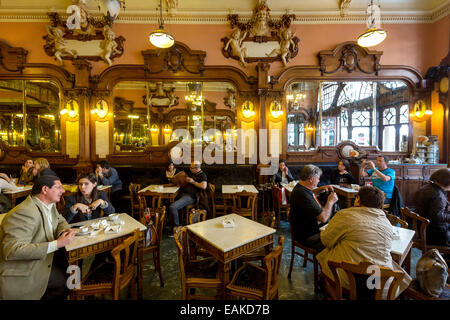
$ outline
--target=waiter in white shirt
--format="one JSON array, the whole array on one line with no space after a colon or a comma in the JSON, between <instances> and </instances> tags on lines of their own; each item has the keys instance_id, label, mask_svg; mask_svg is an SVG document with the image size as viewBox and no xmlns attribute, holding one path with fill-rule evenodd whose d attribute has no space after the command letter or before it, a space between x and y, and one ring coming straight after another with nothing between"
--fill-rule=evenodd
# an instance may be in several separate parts
<instances>
[{"instance_id":1,"label":"waiter in white shirt","mask_svg":"<svg viewBox=\"0 0 450 320\"><path fill-rule=\"evenodd\" d=\"M77 231L71 229L66 221L58 212L55 205L61 198L64 191L60 179L55 176L45 175L38 178L34 184L31 194L20 204L11 210L2 221L0 228L0 299L66 299L68 292L66 285L67 273L66 275L67 261L65 257L65 252L59 249L71 243Z\"/></svg>"}]
</instances>

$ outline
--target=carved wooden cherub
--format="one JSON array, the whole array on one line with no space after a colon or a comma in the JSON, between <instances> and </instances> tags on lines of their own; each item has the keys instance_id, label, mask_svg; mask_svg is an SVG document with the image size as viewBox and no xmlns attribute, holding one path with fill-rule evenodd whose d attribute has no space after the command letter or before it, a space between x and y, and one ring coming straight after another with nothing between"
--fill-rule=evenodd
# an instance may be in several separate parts
<instances>
[{"instance_id":1,"label":"carved wooden cherub","mask_svg":"<svg viewBox=\"0 0 450 320\"><path fill-rule=\"evenodd\" d=\"M101 56L110 66L112 65L112 61L110 59L111 55L115 53L120 53L120 52L117 48L117 44L115 40L115 35L111 28L107 25L106 24L103 30L104 39L100 44L100 48L103 49Z\"/></svg>"},{"instance_id":2,"label":"carved wooden cherub","mask_svg":"<svg viewBox=\"0 0 450 320\"><path fill-rule=\"evenodd\" d=\"M65 39L63 37L65 33L64 32L64 31L57 27L48 26L46 27L48 34L49 41L48 43L54 45L55 51L54 55L60 65L64 65L62 58L63 55L69 55L75 57L73 58L77 58L77 51L69 48L67 47L67 43Z\"/></svg>"},{"instance_id":3,"label":"carved wooden cherub","mask_svg":"<svg viewBox=\"0 0 450 320\"><path fill-rule=\"evenodd\" d=\"M279 49L275 49L269 54L266 55L269 57L280 56L280 57L285 67L287 62L286 59L290 52L290 46L295 47L295 43L294 43L293 39L295 35L294 32L289 29L282 29L279 34L280 36L280 47Z\"/></svg>"},{"instance_id":4,"label":"carved wooden cherub","mask_svg":"<svg viewBox=\"0 0 450 320\"><path fill-rule=\"evenodd\" d=\"M227 50L230 45L231 47L231 52L233 56L235 56L239 57L239 60L242 66L246 67L246 61L245 63L246 53L246 48L242 48L242 43L246 36L247 36L247 32L244 32L243 36L242 34L241 36L241 30L239 29L235 29L231 34L227 43L226 44L224 49Z\"/></svg>"}]
</instances>

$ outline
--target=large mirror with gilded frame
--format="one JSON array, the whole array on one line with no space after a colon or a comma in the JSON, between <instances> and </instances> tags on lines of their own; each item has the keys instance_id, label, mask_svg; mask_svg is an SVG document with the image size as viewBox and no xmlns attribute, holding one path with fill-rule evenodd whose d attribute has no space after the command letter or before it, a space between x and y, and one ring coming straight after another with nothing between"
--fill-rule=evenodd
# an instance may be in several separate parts
<instances>
[{"instance_id":1,"label":"large mirror with gilded frame","mask_svg":"<svg viewBox=\"0 0 450 320\"><path fill-rule=\"evenodd\" d=\"M287 121L287 151L292 152L313 150L320 146L336 146L342 141L349 140L360 146L377 146L381 151L398 152L408 152L409 124L409 105L410 93L408 85L403 81L392 80L370 81L347 80L343 81L305 81L292 82L286 91Z\"/></svg>"},{"instance_id":2,"label":"large mirror with gilded frame","mask_svg":"<svg viewBox=\"0 0 450 320\"><path fill-rule=\"evenodd\" d=\"M25 147L34 152L43 152L48 153L61 152L61 133L60 128L61 124L60 113L60 88L55 82L44 80L25 80L3 79L0 82L0 140L5 144L11 147Z\"/></svg>"},{"instance_id":3,"label":"large mirror with gilded frame","mask_svg":"<svg viewBox=\"0 0 450 320\"><path fill-rule=\"evenodd\" d=\"M193 144L199 143L203 145L213 143L221 136L222 141L227 141L229 130L236 130L236 114L237 104L235 95L237 90L231 83L223 82L173 81L119 81L113 89L114 126L113 135L115 152L140 152L149 146L157 146L166 145L171 141L181 141L186 139ZM187 134L180 134L181 131L176 129L186 129Z\"/></svg>"}]
</instances>

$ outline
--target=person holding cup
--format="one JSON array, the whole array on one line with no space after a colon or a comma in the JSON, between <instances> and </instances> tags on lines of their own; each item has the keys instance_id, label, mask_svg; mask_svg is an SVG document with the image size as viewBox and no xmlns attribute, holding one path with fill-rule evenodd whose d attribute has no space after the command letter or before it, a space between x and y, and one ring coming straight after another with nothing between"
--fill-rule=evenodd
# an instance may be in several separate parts
<instances>
[{"instance_id":1,"label":"person holding cup","mask_svg":"<svg viewBox=\"0 0 450 320\"><path fill-rule=\"evenodd\" d=\"M115 209L108 199L106 193L97 189L97 176L93 173L81 175L78 179L78 189L76 194L66 198L66 204L63 211L63 215L69 223L73 223L81 221L99 218L101 215L101 209L107 215L114 213Z\"/></svg>"}]
</instances>

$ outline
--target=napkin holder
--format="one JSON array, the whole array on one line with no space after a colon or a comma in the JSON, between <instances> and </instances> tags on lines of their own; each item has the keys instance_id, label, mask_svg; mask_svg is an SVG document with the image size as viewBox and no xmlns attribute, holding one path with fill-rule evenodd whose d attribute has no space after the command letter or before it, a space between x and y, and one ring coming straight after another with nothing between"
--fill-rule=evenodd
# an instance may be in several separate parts
<instances>
[{"instance_id":1,"label":"napkin holder","mask_svg":"<svg viewBox=\"0 0 450 320\"><path fill-rule=\"evenodd\" d=\"M234 220L230 219L223 219L222 222L224 228L234 228L235 226Z\"/></svg>"},{"instance_id":2,"label":"napkin holder","mask_svg":"<svg viewBox=\"0 0 450 320\"><path fill-rule=\"evenodd\" d=\"M399 240L400 238L399 230L398 229L393 227L393 239L395 240Z\"/></svg>"}]
</instances>

